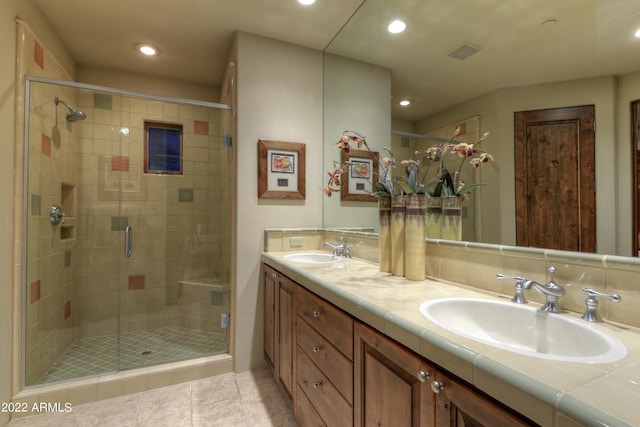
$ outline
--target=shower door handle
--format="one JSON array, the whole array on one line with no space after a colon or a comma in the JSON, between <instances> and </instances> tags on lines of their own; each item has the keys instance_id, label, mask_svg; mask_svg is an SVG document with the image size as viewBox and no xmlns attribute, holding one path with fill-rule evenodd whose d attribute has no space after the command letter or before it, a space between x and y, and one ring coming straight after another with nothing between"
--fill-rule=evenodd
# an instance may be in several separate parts
<instances>
[{"instance_id":1,"label":"shower door handle","mask_svg":"<svg viewBox=\"0 0 640 427\"><path fill-rule=\"evenodd\" d=\"M127 257L131 257L132 253L132 230L131 226L126 226L125 231L125 256Z\"/></svg>"}]
</instances>

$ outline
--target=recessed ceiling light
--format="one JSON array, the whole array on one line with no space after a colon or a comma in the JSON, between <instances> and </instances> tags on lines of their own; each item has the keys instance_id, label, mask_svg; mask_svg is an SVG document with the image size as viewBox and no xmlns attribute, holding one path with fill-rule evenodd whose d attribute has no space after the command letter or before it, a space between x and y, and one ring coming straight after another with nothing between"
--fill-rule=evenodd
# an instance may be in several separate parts
<instances>
[{"instance_id":1,"label":"recessed ceiling light","mask_svg":"<svg viewBox=\"0 0 640 427\"><path fill-rule=\"evenodd\" d=\"M394 34L403 32L406 28L406 23L400 20L395 20L389 24L387 28L390 33L394 33Z\"/></svg>"},{"instance_id":2,"label":"recessed ceiling light","mask_svg":"<svg viewBox=\"0 0 640 427\"><path fill-rule=\"evenodd\" d=\"M136 44L136 49L141 53L147 56L155 56L159 54L159 50L155 47L151 45L147 44Z\"/></svg>"},{"instance_id":3,"label":"recessed ceiling light","mask_svg":"<svg viewBox=\"0 0 640 427\"><path fill-rule=\"evenodd\" d=\"M298 0L299 3L303 5L310 5L316 2L314 1L316 0Z\"/></svg>"},{"instance_id":4,"label":"recessed ceiling light","mask_svg":"<svg viewBox=\"0 0 640 427\"><path fill-rule=\"evenodd\" d=\"M404 106L408 106L413 102L409 99L401 99L398 104L401 106L406 107Z\"/></svg>"},{"instance_id":5,"label":"recessed ceiling light","mask_svg":"<svg viewBox=\"0 0 640 427\"><path fill-rule=\"evenodd\" d=\"M640 29L638 29L634 34L634 35L636 38L640 38Z\"/></svg>"}]
</instances>

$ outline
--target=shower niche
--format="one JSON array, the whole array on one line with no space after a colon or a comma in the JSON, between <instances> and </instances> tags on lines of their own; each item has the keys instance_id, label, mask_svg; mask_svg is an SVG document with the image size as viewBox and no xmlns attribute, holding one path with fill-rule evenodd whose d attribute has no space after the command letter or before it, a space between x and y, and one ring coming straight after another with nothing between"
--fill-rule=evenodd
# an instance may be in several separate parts
<instances>
[{"instance_id":1,"label":"shower niche","mask_svg":"<svg viewBox=\"0 0 640 427\"><path fill-rule=\"evenodd\" d=\"M74 235L76 222L76 186L74 185L62 182L61 185L60 197L61 203L60 207L64 215L64 221L61 222L60 227L60 241L69 241L74 239Z\"/></svg>"}]
</instances>

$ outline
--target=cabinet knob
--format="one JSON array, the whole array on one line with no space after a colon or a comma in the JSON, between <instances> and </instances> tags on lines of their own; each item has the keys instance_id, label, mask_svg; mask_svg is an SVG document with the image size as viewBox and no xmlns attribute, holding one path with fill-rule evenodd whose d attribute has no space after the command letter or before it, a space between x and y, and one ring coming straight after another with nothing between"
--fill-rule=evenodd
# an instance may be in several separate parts
<instances>
[{"instance_id":1,"label":"cabinet knob","mask_svg":"<svg viewBox=\"0 0 640 427\"><path fill-rule=\"evenodd\" d=\"M433 381L431 384L431 388L433 392L437 394L438 393L444 389L444 383L440 381Z\"/></svg>"},{"instance_id":2,"label":"cabinet knob","mask_svg":"<svg viewBox=\"0 0 640 427\"><path fill-rule=\"evenodd\" d=\"M278 277L279 276L275 273L270 273L272 279L277 279Z\"/></svg>"},{"instance_id":3,"label":"cabinet knob","mask_svg":"<svg viewBox=\"0 0 640 427\"><path fill-rule=\"evenodd\" d=\"M313 313L313 317L315 318L319 318L321 314L322 313L318 310L314 310Z\"/></svg>"},{"instance_id":4,"label":"cabinet knob","mask_svg":"<svg viewBox=\"0 0 640 427\"><path fill-rule=\"evenodd\" d=\"M322 383L323 382L319 380L315 380L312 385L314 389L317 389L321 387Z\"/></svg>"},{"instance_id":5,"label":"cabinet knob","mask_svg":"<svg viewBox=\"0 0 640 427\"><path fill-rule=\"evenodd\" d=\"M313 352L315 353L319 352L321 347L319 346L314 346L313 348Z\"/></svg>"},{"instance_id":6,"label":"cabinet knob","mask_svg":"<svg viewBox=\"0 0 640 427\"><path fill-rule=\"evenodd\" d=\"M430 378L430 374L427 372L420 370L418 373L418 378L420 382L424 382Z\"/></svg>"}]
</instances>

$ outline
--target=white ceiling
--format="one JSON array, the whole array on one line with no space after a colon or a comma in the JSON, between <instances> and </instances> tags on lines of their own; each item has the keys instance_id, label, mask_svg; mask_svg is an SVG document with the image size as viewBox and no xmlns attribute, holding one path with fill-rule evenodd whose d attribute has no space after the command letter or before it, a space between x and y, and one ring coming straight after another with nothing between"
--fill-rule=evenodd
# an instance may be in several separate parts
<instances>
[{"instance_id":1,"label":"white ceiling","mask_svg":"<svg viewBox=\"0 0 640 427\"><path fill-rule=\"evenodd\" d=\"M391 108L394 116L412 121L498 88L605 75L620 75L640 70L640 40L631 36L640 25L640 0L365 0L319 0L308 8L292 0L32 0L40 7L67 46L78 65L127 71L216 86L221 82L233 32L240 30L320 50L326 49L334 53L392 69L392 93L395 100L406 96L416 101L410 109ZM463 61L447 57L448 52L464 42L482 47L479 53ZM156 45L163 52L158 58L142 58L132 47L141 41ZM384 30L391 18L403 18L409 25L404 33L392 36ZM556 19L556 25L542 26L548 19Z\"/></svg>"}]
</instances>

